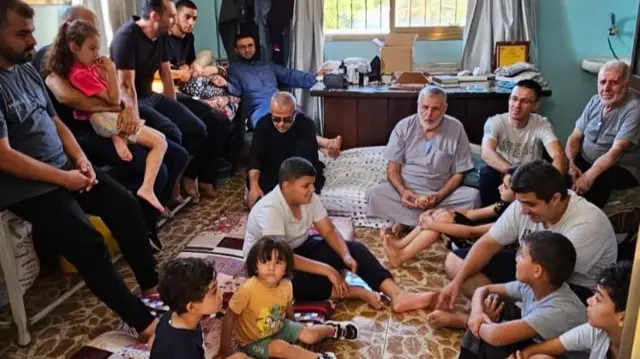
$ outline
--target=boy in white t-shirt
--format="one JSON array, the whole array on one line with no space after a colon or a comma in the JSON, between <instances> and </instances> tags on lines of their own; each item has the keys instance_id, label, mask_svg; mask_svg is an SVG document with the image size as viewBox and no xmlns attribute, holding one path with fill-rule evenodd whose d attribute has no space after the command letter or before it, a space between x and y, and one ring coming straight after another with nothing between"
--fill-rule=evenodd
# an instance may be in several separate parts
<instances>
[{"instance_id":1,"label":"boy in white t-shirt","mask_svg":"<svg viewBox=\"0 0 640 359\"><path fill-rule=\"evenodd\" d=\"M313 301L348 298L360 298L378 310L383 306L378 290L390 298L393 310L399 312L430 307L434 307L437 293L410 293L403 290L396 284L391 273L385 269L365 245L356 241L345 241L330 219L318 196L314 193L315 169L311 162L301 157L292 157L283 162L280 168L279 185L257 202L249 213L243 251L246 258L253 244L266 235L280 238L294 250L294 270L292 279L294 298L301 301ZM348 270L361 277L375 292L367 291L360 287L348 286L342 273ZM309 235L309 229L314 225L318 235Z\"/></svg>"},{"instance_id":2,"label":"boy in white t-shirt","mask_svg":"<svg viewBox=\"0 0 640 359\"><path fill-rule=\"evenodd\" d=\"M563 174L567 172L568 162L561 144L554 132L551 123L546 118L534 113L539 107L539 101L542 91L541 85L532 80L522 80L516 84L509 98L509 112L492 116L485 122L482 146L482 158L486 165L481 171L479 187L483 206L491 205L499 200L499 194L497 190L502 176L508 168L514 165L522 164L537 160L543 159L543 150L545 149L551 158L554 166Z\"/></svg>"},{"instance_id":3,"label":"boy in white t-shirt","mask_svg":"<svg viewBox=\"0 0 640 359\"><path fill-rule=\"evenodd\" d=\"M510 357L510 359L546 358L546 355L558 356L568 352L579 352L590 351L589 359L617 358L619 354L632 269L632 264L628 261L622 261L606 269L601 276L596 293L588 301L587 311L588 315L588 322L574 328L555 338L542 343L530 346Z\"/></svg>"}]
</instances>

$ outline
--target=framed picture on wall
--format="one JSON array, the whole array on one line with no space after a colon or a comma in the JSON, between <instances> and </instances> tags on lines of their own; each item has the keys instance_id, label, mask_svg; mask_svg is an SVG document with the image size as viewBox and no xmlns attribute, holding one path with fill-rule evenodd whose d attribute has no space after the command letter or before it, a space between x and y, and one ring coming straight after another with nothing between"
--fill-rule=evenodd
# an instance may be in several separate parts
<instances>
[{"instance_id":1,"label":"framed picture on wall","mask_svg":"<svg viewBox=\"0 0 640 359\"><path fill-rule=\"evenodd\" d=\"M498 68L512 65L519 62L529 62L529 55L530 41L516 41L514 42L496 42L495 48L494 67L493 65L494 70Z\"/></svg>"}]
</instances>

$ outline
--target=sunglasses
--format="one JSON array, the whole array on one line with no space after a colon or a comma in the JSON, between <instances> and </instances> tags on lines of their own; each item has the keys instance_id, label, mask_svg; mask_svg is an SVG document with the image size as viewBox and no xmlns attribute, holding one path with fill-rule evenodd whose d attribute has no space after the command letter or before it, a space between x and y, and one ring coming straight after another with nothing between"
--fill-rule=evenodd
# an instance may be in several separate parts
<instances>
[{"instance_id":1,"label":"sunglasses","mask_svg":"<svg viewBox=\"0 0 640 359\"><path fill-rule=\"evenodd\" d=\"M288 124L292 122L293 121L293 117L292 116L282 117L272 116L272 121L276 124L283 122L284 124Z\"/></svg>"}]
</instances>

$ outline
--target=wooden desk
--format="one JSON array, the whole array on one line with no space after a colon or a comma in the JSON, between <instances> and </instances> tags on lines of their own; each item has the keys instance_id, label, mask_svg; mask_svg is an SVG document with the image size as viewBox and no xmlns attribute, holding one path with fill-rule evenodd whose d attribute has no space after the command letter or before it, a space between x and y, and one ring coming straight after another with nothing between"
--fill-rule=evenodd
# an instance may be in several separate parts
<instances>
[{"instance_id":1,"label":"wooden desk","mask_svg":"<svg viewBox=\"0 0 640 359\"><path fill-rule=\"evenodd\" d=\"M318 83L311 90L311 95L324 98L324 136L331 137L342 135L344 149L357 147L385 145L394 126L403 118L416 113L417 105L418 91L400 90L392 90L385 86L351 87L347 89L326 89L322 83ZM499 88L491 88L486 90L459 88L447 88L446 90L448 98L448 107L447 114L455 117L462 122L469 138L472 143L481 144L484 124L487 118L496 114L507 112L510 90ZM545 90L543 96L551 96L551 91Z\"/></svg>"}]
</instances>

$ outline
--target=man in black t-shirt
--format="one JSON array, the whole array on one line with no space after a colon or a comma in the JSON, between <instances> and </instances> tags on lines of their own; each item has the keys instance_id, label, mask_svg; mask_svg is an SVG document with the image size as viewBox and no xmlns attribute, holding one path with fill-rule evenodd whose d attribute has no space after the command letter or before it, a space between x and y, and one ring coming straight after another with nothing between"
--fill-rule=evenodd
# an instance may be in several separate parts
<instances>
[{"instance_id":1,"label":"man in black t-shirt","mask_svg":"<svg viewBox=\"0 0 640 359\"><path fill-rule=\"evenodd\" d=\"M136 16L117 30L110 48L112 58L118 70L121 88L121 95L125 103L135 105L138 109L141 117L145 119L148 125L161 131L170 139L182 144L194 158L184 172L184 191L197 201L199 193L195 180L199 179L201 189L205 190L207 195L212 195L216 174L215 162L220 154L220 147L217 141L217 135L210 124L217 121L211 120L217 115L224 118L222 114L214 112L204 104L194 100L192 101L204 107L184 106L182 96L176 93L171 72L167 34L175 19L176 12L174 3L168 0L144 0L141 18ZM152 84L157 70L162 81L164 95L152 92ZM181 201L176 193L174 199Z\"/></svg>"},{"instance_id":2,"label":"man in black t-shirt","mask_svg":"<svg viewBox=\"0 0 640 359\"><path fill-rule=\"evenodd\" d=\"M173 78L186 83L194 76L210 76L217 73L217 68L212 66L201 67L196 64L195 39L192 32L198 17L198 8L191 0L181 0L176 3L177 12L176 21L170 29L167 39ZM205 146L209 154L207 159L216 165L215 169L229 166L222 156L224 146L229 137L231 129L230 120L222 113L199 99L195 99L182 93L177 92L177 100L185 105L203 121L207 127L209 137ZM203 173L192 173L189 168L185 172L185 186L190 185L188 178L195 176L204 177L215 176L215 172L210 174L208 169L203 169ZM205 191L209 191L208 186L201 186ZM200 182L212 183L201 178Z\"/></svg>"},{"instance_id":3,"label":"man in black t-shirt","mask_svg":"<svg viewBox=\"0 0 640 359\"><path fill-rule=\"evenodd\" d=\"M100 99L96 97L89 97L73 87L67 80L52 73L47 75L45 80L54 107L60 118L71 130L83 150L91 161L98 166L108 165L113 167L119 181L131 191L135 193L143 181L146 165L147 149L137 144L129 144L129 148L134 158L130 161L124 161L119 157L111 140L98 135L93 129L89 122L85 120L76 120L73 115L73 110L77 110L89 112L106 112L113 111L120 112L121 119L124 123L129 120L137 121L134 112L129 108L123 111L121 107L108 106ZM156 195L163 205L167 205L171 197L173 187L182 171L185 167L188 159L188 154L184 148L168 139L168 146L163 160L163 164L156 178L155 189ZM157 223L160 215L158 211L143 200L141 202L152 245L159 250L162 246L157 234ZM61 22L71 22L75 20L82 20L96 25L97 18L91 10L81 6L72 6L65 11L62 17ZM33 58L32 65L43 75L45 66L45 55L50 46L48 45L40 49Z\"/></svg>"}]
</instances>

